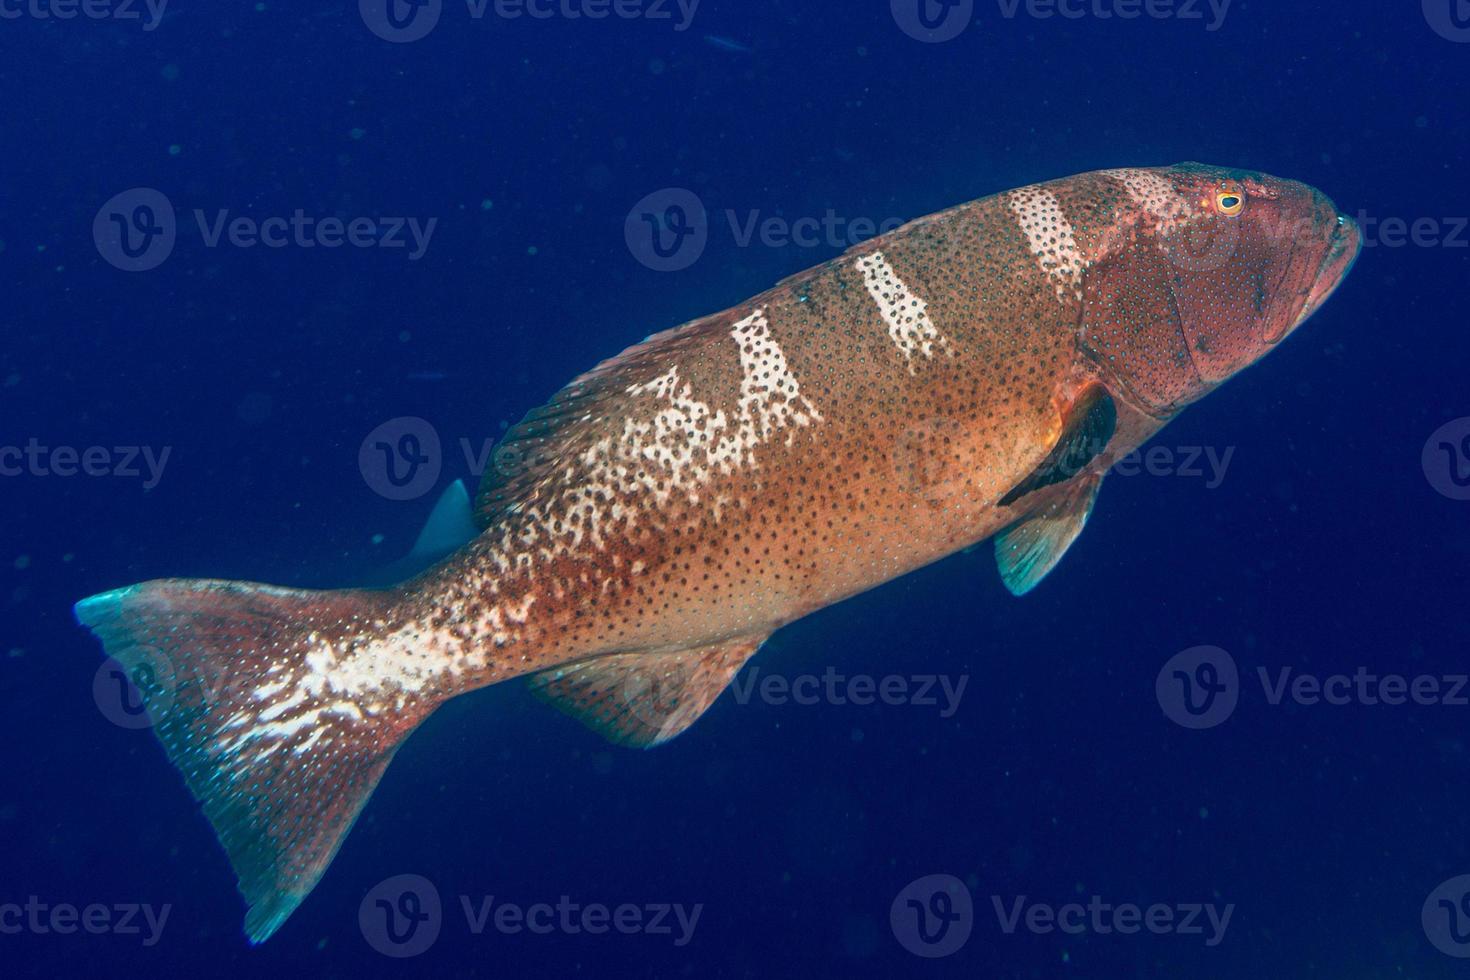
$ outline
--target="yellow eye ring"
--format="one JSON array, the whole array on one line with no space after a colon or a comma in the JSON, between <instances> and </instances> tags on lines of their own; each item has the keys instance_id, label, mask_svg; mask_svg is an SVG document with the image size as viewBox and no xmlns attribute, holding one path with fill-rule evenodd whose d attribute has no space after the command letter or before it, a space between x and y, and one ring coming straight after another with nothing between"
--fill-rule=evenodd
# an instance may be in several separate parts
<instances>
[{"instance_id":1,"label":"yellow eye ring","mask_svg":"<svg viewBox=\"0 0 1470 980\"><path fill-rule=\"evenodd\" d=\"M1227 186L1222 188L1215 194L1214 202L1216 211L1222 215L1229 217L1237 216L1243 211L1245 204L1245 197L1243 192L1239 187Z\"/></svg>"}]
</instances>

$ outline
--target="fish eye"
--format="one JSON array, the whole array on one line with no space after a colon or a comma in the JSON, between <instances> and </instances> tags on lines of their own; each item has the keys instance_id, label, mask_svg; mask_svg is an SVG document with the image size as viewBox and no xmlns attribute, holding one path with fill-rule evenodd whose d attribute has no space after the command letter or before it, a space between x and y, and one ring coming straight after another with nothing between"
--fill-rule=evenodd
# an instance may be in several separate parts
<instances>
[{"instance_id":1,"label":"fish eye","mask_svg":"<svg viewBox=\"0 0 1470 980\"><path fill-rule=\"evenodd\" d=\"M1245 203L1245 198L1243 193L1238 187L1228 186L1223 187L1216 193L1214 201L1217 212L1225 216L1233 217L1242 213Z\"/></svg>"}]
</instances>

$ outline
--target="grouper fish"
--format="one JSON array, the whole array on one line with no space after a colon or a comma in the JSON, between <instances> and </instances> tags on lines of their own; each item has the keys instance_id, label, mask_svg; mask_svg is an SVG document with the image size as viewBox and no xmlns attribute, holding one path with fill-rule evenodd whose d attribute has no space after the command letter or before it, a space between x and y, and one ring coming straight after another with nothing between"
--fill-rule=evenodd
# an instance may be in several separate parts
<instances>
[{"instance_id":1,"label":"grouper fish","mask_svg":"<svg viewBox=\"0 0 1470 980\"><path fill-rule=\"evenodd\" d=\"M1037 586L1083 529L1109 467L1231 376L1261 358L1318 309L1348 274L1361 245L1358 226L1313 187L1247 170L1187 164L1089 173L993 195L905 225L732 308L653 336L581 375L507 431L472 503L476 536L439 564L391 589L314 591L230 581L165 578L84 599L75 611L124 669L153 677L152 727L212 824L238 878L250 941L271 937L320 879L402 741L447 698L522 676L536 693L619 744L653 747L688 729L778 627L992 537L1003 583L1018 596Z\"/></svg>"}]
</instances>

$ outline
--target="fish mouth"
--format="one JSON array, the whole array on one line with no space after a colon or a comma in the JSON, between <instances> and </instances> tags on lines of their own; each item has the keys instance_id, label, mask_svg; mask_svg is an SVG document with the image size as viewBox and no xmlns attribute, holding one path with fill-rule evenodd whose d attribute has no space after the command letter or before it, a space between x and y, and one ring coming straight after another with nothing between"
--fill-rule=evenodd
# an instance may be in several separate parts
<instances>
[{"instance_id":1,"label":"fish mouth","mask_svg":"<svg viewBox=\"0 0 1470 980\"><path fill-rule=\"evenodd\" d=\"M1357 222L1349 216L1340 214L1337 218L1337 226L1301 313L1292 326L1293 330L1315 314L1346 278L1354 266L1361 251L1362 243L1362 234Z\"/></svg>"}]
</instances>

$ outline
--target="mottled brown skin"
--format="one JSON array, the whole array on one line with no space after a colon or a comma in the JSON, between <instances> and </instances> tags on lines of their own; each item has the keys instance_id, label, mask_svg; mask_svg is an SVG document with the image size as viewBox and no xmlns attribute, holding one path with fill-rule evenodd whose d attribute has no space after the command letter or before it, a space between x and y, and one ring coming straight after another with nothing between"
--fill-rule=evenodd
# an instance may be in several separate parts
<instances>
[{"instance_id":1,"label":"mottled brown skin","mask_svg":"<svg viewBox=\"0 0 1470 980\"><path fill-rule=\"evenodd\" d=\"M1093 173L990 197L913 223L731 309L654 337L584 375L508 433L476 503L484 533L440 566L393 590L312 592L213 580L159 580L84 599L76 612L121 664L163 679L168 699L150 706L156 733L216 829L249 904L245 932L258 943L276 931L320 878L402 739L447 697L525 674L535 691L617 741L655 745L687 729L770 633L784 624L994 535L1003 580L1017 594L1036 586L1080 531L1111 462L1143 444L1180 410L1268 351L1321 305L1346 274L1360 246L1356 227L1311 187L1254 173L1184 164L1180 167Z\"/></svg>"},{"instance_id":2,"label":"mottled brown skin","mask_svg":"<svg viewBox=\"0 0 1470 980\"><path fill-rule=\"evenodd\" d=\"M595 420L566 426L552 436L554 459L567 461L630 418L650 413L651 396L622 392L677 365L697 396L733 412L741 373L729 327L757 309L766 309L772 334L824 421L757 449L758 465L714 478L693 502L678 493L660 508L644 493L621 498L637 525L616 527L601 550L585 547L550 560L517 542L545 520L500 511L479 542L417 586L410 603L425 610L432 630L453 632L490 604L536 595L528 620L491 653L483 683L606 653L690 648L738 637L762 638L781 625L989 537L1067 491L1061 486L1002 508L996 502L1039 464L1059 435L1066 406L1090 381L1107 385L1120 405L1119 434L1087 472L1095 476L1156 433L1183 405L1210 390L1191 364L1159 363L1158 348L1204 345L1225 351L1219 379L1255 360L1271 346L1235 323L1215 322L1199 300L1186 320L1160 305L1157 317L1117 312L1118 300L1093 283L1130 283L1131 267L1141 265L1169 279L1164 289L1206 298L1224 314L1235 315L1253 274L1263 267L1284 277L1257 317L1264 322L1294 325L1323 273L1334 283L1343 270L1323 267L1353 233L1326 199L1301 185L1236 171L1192 167L1157 171L1193 200L1227 182L1249 184L1247 208L1238 218L1200 217L1250 227L1222 267L1194 270L1168 261L1152 220L1110 175L1085 175L1043 185L1059 200L1087 260L1081 295L1060 300L1003 194L909 224L729 310L652 338L597 369L592 385L620 389L600 400ZM914 363L898 353L854 261L881 251L950 341L949 353ZM518 501L559 514L559 493L578 473L549 464L543 477L516 486ZM466 566L486 566L488 551L533 556L519 574L491 574L466 591ZM1112 330L1127 356L1110 362L1100 349ZM721 494L730 500L716 521L708 502ZM481 503L502 478L492 473Z\"/></svg>"}]
</instances>

